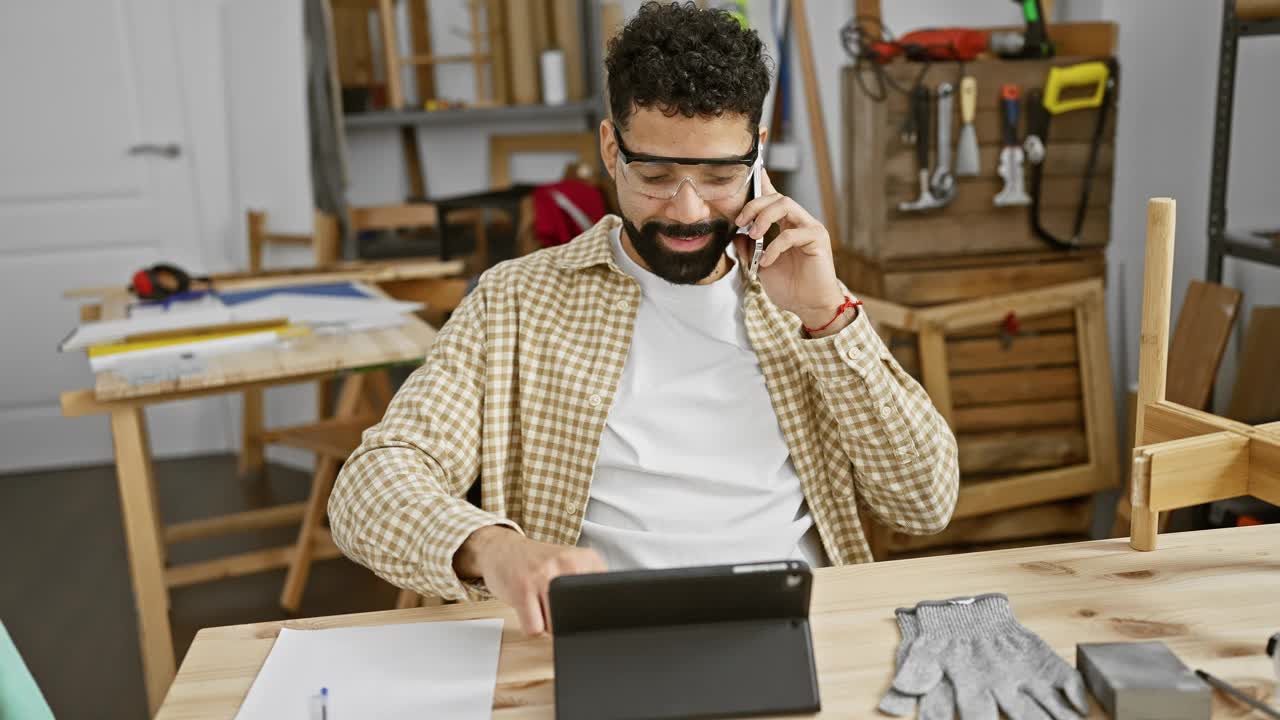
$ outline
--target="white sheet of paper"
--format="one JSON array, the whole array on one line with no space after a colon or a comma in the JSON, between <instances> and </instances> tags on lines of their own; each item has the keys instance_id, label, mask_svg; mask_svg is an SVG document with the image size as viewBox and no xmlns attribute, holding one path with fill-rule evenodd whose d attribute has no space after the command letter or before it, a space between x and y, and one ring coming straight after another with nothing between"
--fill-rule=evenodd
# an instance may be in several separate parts
<instances>
[{"instance_id":1,"label":"white sheet of paper","mask_svg":"<svg viewBox=\"0 0 1280 720\"><path fill-rule=\"evenodd\" d=\"M401 315L423 309L421 303L375 298L366 299L318 296L284 292L278 292L259 299L238 304L231 309L232 316L236 322L249 322L278 317L287 317L291 323L316 325L329 324L357 324L371 320Z\"/></svg>"},{"instance_id":2,"label":"white sheet of paper","mask_svg":"<svg viewBox=\"0 0 1280 720\"><path fill-rule=\"evenodd\" d=\"M433 622L317 630L282 630L237 715L237 720L311 720L311 697L328 688L328 720L376 718L383 720L422 720L426 718L474 720L491 718L503 622L500 618L450 622Z\"/></svg>"}]
</instances>

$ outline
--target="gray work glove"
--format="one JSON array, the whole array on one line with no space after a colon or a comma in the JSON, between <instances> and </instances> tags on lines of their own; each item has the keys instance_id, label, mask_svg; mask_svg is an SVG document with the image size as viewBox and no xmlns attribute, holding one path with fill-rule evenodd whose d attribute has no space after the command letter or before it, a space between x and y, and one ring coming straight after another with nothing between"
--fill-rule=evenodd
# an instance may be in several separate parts
<instances>
[{"instance_id":1,"label":"gray work glove","mask_svg":"<svg viewBox=\"0 0 1280 720\"><path fill-rule=\"evenodd\" d=\"M905 717L914 715L919 702L919 720L955 720L955 695L949 679L944 678L923 696L909 695L898 690L891 685L879 703L878 708L883 713L898 717ZM918 621L914 608L898 608L896 613L901 639L896 655L895 670L900 670L911 646L919 636Z\"/></svg>"},{"instance_id":2,"label":"gray work glove","mask_svg":"<svg viewBox=\"0 0 1280 720\"><path fill-rule=\"evenodd\" d=\"M1006 595L989 594L970 598L920 603L916 608L919 635L898 672L893 685L897 691L910 695L925 695L947 679L954 687L960 720L998 720L1001 709L1012 720L1076 720L1089 712L1089 702L1082 676L1040 638L1015 620Z\"/></svg>"}]
</instances>

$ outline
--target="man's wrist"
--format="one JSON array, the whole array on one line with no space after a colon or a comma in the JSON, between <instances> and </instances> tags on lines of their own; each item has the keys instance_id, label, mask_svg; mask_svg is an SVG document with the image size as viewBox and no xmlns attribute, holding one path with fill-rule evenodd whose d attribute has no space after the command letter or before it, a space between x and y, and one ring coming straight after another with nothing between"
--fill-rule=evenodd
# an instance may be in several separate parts
<instances>
[{"instance_id":1,"label":"man's wrist","mask_svg":"<svg viewBox=\"0 0 1280 720\"><path fill-rule=\"evenodd\" d=\"M819 306L797 313L807 334L813 338L819 338L838 333L857 318L859 309L856 305L852 307L844 307L849 298L841 294L839 298L824 306Z\"/></svg>"},{"instance_id":2,"label":"man's wrist","mask_svg":"<svg viewBox=\"0 0 1280 720\"><path fill-rule=\"evenodd\" d=\"M501 525L487 525L472 532L463 543L455 554L453 564L454 570L461 579L483 579L482 559L487 556L494 545L510 539L509 533L516 533L511 528Z\"/></svg>"}]
</instances>

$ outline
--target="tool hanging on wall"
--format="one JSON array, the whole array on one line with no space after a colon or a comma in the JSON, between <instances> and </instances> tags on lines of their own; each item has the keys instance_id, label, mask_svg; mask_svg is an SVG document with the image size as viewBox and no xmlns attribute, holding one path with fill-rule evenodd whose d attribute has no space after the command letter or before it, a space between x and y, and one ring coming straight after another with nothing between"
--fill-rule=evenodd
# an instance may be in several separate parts
<instances>
[{"instance_id":1,"label":"tool hanging on wall","mask_svg":"<svg viewBox=\"0 0 1280 720\"><path fill-rule=\"evenodd\" d=\"M940 83L937 89L937 164L931 180L931 191L937 201L942 205L950 204L956 193L955 179L951 169L951 158L950 133L952 121L953 86L949 83Z\"/></svg>"},{"instance_id":2,"label":"tool hanging on wall","mask_svg":"<svg viewBox=\"0 0 1280 720\"><path fill-rule=\"evenodd\" d=\"M965 76L960 82L960 98L962 125L957 143L955 175L962 177L972 177L979 175L979 149L974 122L976 106L977 88L976 80L971 76Z\"/></svg>"},{"instance_id":3,"label":"tool hanging on wall","mask_svg":"<svg viewBox=\"0 0 1280 720\"><path fill-rule=\"evenodd\" d=\"M928 88L918 84L911 94L911 104L918 169L919 195L916 200L899 203L898 210L905 212L918 212L932 210L947 204L933 195L931 191L931 180L929 170L929 156L930 110L931 94Z\"/></svg>"},{"instance_id":4,"label":"tool hanging on wall","mask_svg":"<svg viewBox=\"0 0 1280 720\"><path fill-rule=\"evenodd\" d=\"M1004 181L1004 186L994 198L994 205L998 207L1023 206L1031 204L1031 198L1027 195L1024 184L1024 150L1018 140L1020 90L1015 84L1004 84L1001 89L1001 98L1004 142L999 158L998 173Z\"/></svg>"},{"instance_id":5,"label":"tool hanging on wall","mask_svg":"<svg viewBox=\"0 0 1280 720\"><path fill-rule=\"evenodd\" d=\"M1026 27L1024 33L1007 32L990 34L988 44L991 51L1006 59L1041 59L1053 57L1055 53L1055 47L1049 39L1041 0L1012 0L1020 6Z\"/></svg>"},{"instance_id":6,"label":"tool hanging on wall","mask_svg":"<svg viewBox=\"0 0 1280 720\"><path fill-rule=\"evenodd\" d=\"M1051 67L1043 92L1033 89L1027 95L1028 134L1025 147L1030 164L1029 181L1031 199L1030 220L1034 233L1051 246L1061 249L1071 249L1079 246L1103 134L1114 99L1118 68L1114 60L1085 62L1067 67ZM1092 109L1098 110L1091 145L1082 180L1081 193L1070 238L1062 239L1047 231L1041 223L1040 209L1043 168L1048 155L1050 118L1065 113ZM1064 99L1064 91L1092 87L1090 94Z\"/></svg>"}]
</instances>

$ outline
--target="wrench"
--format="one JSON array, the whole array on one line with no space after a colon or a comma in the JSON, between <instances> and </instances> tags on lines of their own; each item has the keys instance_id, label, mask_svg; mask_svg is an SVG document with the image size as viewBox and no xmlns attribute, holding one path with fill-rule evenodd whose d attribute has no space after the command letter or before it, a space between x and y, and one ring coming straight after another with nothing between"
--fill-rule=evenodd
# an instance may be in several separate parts
<instances>
[{"instance_id":1,"label":"wrench","mask_svg":"<svg viewBox=\"0 0 1280 720\"><path fill-rule=\"evenodd\" d=\"M929 151L930 91L921 84L912 91L911 106L916 128L916 149L919 183L919 195L916 200L899 202L898 211L911 212L925 211L941 207L943 203L933 196L930 190Z\"/></svg>"},{"instance_id":2,"label":"wrench","mask_svg":"<svg viewBox=\"0 0 1280 720\"><path fill-rule=\"evenodd\" d=\"M952 116L953 86L949 83L941 83L937 88L937 164L931 180L931 192L938 202L945 205L952 200L956 192L954 176L951 167L951 145L950 136Z\"/></svg>"}]
</instances>

